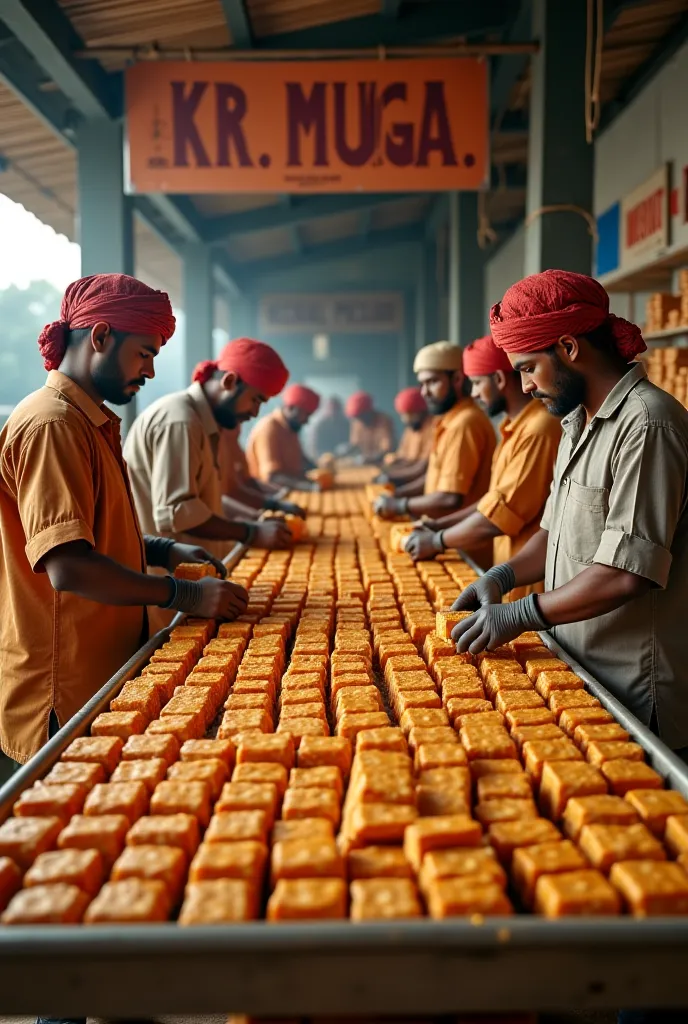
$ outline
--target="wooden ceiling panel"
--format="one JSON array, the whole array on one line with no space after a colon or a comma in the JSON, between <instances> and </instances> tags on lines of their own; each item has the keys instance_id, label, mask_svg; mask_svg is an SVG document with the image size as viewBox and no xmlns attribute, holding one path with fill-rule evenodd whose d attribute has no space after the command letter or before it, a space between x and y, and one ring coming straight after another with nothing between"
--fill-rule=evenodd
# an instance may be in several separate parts
<instances>
[{"instance_id":1,"label":"wooden ceiling panel","mask_svg":"<svg viewBox=\"0 0 688 1024\"><path fill-rule=\"evenodd\" d=\"M261 37L304 29L370 14L380 13L380 0L334 0L247 0L247 7L254 32L257 37Z\"/></svg>"}]
</instances>

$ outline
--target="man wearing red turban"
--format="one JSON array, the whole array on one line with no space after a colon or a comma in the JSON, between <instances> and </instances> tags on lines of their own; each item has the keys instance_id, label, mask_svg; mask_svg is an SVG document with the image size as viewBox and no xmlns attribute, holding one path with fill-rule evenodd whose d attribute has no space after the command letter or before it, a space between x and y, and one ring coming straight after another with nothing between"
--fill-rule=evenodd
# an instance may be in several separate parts
<instances>
[{"instance_id":1,"label":"man wearing red turban","mask_svg":"<svg viewBox=\"0 0 688 1024\"><path fill-rule=\"evenodd\" d=\"M263 418L253 429L249 437L247 447L247 458L251 475L260 481L295 490L318 490L317 485L306 478L306 471L315 467L304 454L299 437L299 433L319 407L320 399L315 392L301 384L291 384L282 395L282 407Z\"/></svg>"},{"instance_id":2,"label":"man wearing red turban","mask_svg":"<svg viewBox=\"0 0 688 1024\"><path fill-rule=\"evenodd\" d=\"M433 442L426 472L397 488L395 496L383 495L375 502L375 512L384 517L407 514L416 520L423 516L444 517L477 502L488 489L492 456L496 445L495 433L491 422L470 396L470 385L464 372L462 348L447 341L440 341L425 346L416 353L414 369L429 410L435 416ZM468 551L482 565L491 565L492 553L491 539Z\"/></svg>"},{"instance_id":3,"label":"man wearing red turban","mask_svg":"<svg viewBox=\"0 0 688 1024\"><path fill-rule=\"evenodd\" d=\"M427 524L413 533L407 541L406 549L415 560L427 559L448 548L468 550L493 537L493 561L500 564L516 554L538 529L551 484L554 464L561 434L561 423L546 411L542 403L523 393L519 374L514 371L505 353L496 347L489 334L467 346L463 353L464 370L472 385L472 397L490 417L505 416L500 425L501 441L493 456L489 489L478 501L454 514ZM531 592L542 589L542 583L511 592L508 599L515 600Z\"/></svg>"},{"instance_id":4,"label":"man wearing red turban","mask_svg":"<svg viewBox=\"0 0 688 1024\"><path fill-rule=\"evenodd\" d=\"M381 482L389 482L400 485L417 478L425 473L434 437L434 422L419 388L409 387L399 392L395 398L394 407L404 426L396 451L385 456L383 460L384 471L379 478Z\"/></svg>"},{"instance_id":5,"label":"man wearing red turban","mask_svg":"<svg viewBox=\"0 0 688 1024\"><path fill-rule=\"evenodd\" d=\"M129 472L135 504L143 527L164 536L189 543L207 541L216 557L223 557L237 540L272 549L288 547L292 537L282 519L256 523L251 518L238 522L224 509L219 456L220 429L231 429L257 416L261 405L282 390L289 374L277 352L262 342L242 337L226 344L217 361L199 364L192 384L186 390L168 395L149 406L135 421L127 437L124 453ZM160 629L169 617L151 608L151 621Z\"/></svg>"},{"instance_id":6,"label":"man wearing red turban","mask_svg":"<svg viewBox=\"0 0 688 1024\"><path fill-rule=\"evenodd\" d=\"M62 302L59 320L43 329L38 344L49 374L45 386L24 400L13 412L0 436L0 691L0 744L5 754L19 762L27 761L137 650L146 634L145 605L182 609L206 617L234 618L246 608L247 595L243 588L212 578L196 584L145 575L147 563L172 571L181 561L214 561L203 549L142 534L134 509L120 444L119 420L104 403L127 404L153 374L154 359L176 325L168 297L129 276L110 274L87 277L69 285Z\"/></svg>"},{"instance_id":7,"label":"man wearing red turban","mask_svg":"<svg viewBox=\"0 0 688 1024\"><path fill-rule=\"evenodd\" d=\"M350 428L349 447L350 452L357 455L367 464L380 463L385 455L391 452L394 447L394 430L391 418L386 414L375 409L374 401L371 395L364 391L358 391L350 395L345 404L345 413L351 424Z\"/></svg>"},{"instance_id":8,"label":"man wearing red turban","mask_svg":"<svg viewBox=\"0 0 688 1024\"><path fill-rule=\"evenodd\" d=\"M527 278L510 288L491 313L492 337L521 375L524 392L541 399L549 410L562 418L563 434L555 466L553 484L539 530L515 556L490 571L462 594L454 607L479 610L455 628L459 650L494 649L526 630L545 629L640 719L672 747L688 754L688 689L685 685L685 645L681 627L688 604L688 412L671 396L647 381L644 364L632 361L646 348L638 327L609 313L609 297L597 282L583 275L551 270ZM545 592L505 605L499 603L504 592L545 579Z\"/></svg>"}]
</instances>

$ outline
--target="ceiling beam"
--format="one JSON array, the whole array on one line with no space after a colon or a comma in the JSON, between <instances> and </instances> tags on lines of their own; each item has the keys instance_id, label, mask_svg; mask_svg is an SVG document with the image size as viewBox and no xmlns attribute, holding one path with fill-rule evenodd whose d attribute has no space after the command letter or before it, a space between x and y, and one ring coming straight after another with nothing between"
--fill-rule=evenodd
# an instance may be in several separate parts
<instances>
[{"instance_id":1,"label":"ceiling beam","mask_svg":"<svg viewBox=\"0 0 688 1024\"><path fill-rule=\"evenodd\" d=\"M530 59L530 55L516 54L514 55L502 55L494 60L491 88L491 103L492 125L498 127L503 120L508 109L513 87L525 72ZM504 37L504 42L514 42L532 38L532 6L529 0L521 0L515 17Z\"/></svg>"},{"instance_id":2,"label":"ceiling beam","mask_svg":"<svg viewBox=\"0 0 688 1024\"><path fill-rule=\"evenodd\" d=\"M202 222L191 200L185 196L173 196L160 193L150 193L145 196L137 196L134 200L134 206L141 201L154 208L172 230L170 237L177 238L177 244L185 242L203 242L202 231Z\"/></svg>"},{"instance_id":3,"label":"ceiling beam","mask_svg":"<svg viewBox=\"0 0 688 1024\"><path fill-rule=\"evenodd\" d=\"M0 15L3 22L32 56L48 78L84 117L119 117L122 111L121 76L109 76L96 60L77 60L73 55L74 51L83 49L85 44L56 0L2 0Z\"/></svg>"},{"instance_id":4,"label":"ceiling beam","mask_svg":"<svg viewBox=\"0 0 688 1024\"><path fill-rule=\"evenodd\" d=\"M381 0L381 12L384 17L388 19L395 20L399 15L399 11L402 0Z\"/></svg>"},{"instance_id":5,"label":"ceiling beam","mask_svg":"<svg viewBox=\"0 0 688 1024\"><path fill-rule=\"evenodd\" d=\"M638 67L622 85L618 95L603 107L598 134L606 130L619 115L651 82L666 64L688 40L688 14L684 14L676 26L662 38L648 59Z\"/></svg>"},{"instance_id":6,"label":"ceiling beam","mask_svg":"<svg viewBox=\"0 0 688 1024\"><path fill-rule=\"evenodd\" d=\"M74 145L74 131L81 117L69 101L61 92L47 90L42 87L44 76L42 72L26 49L14 37L0 46L0 80L52 131L59 137Z\"/></svg>"},{"instance_id":7,"label":"ceiling beam","mask_svg":"<svg viewBox=\"0 0 688 1024\"><path fill-rule=\"evenodd\" d=\"M306 250L298 259L291 253L269 258L232 265L232 274L239 284L248 290L250 286L255 286L256 277L288 270L290 271L302 269L329 261L354 256L360 256L405 245L420 244L424 237L423 225L412 225L373 233L366 241L357 236L328 243Z\"/></svg>"},{"instance_id":8,"label":"ceiling beam","mask_svg":"<svg viewBox=\"0 0 688 1024\"><path fill-rule=\"evenodd\" d=\"M281 227L289 227L322 217L370 208L379 204L411 198L414 194L378 193L316 196L287 204L266 206L253 210L214 218L206 223L204 229L204 241L214 243L239 234L244 234Z\"/></svg>"},{"instance_id":9,"label":"ceiling beam","mask_svg":"<svg viewBox=\"0 0 688 1024\"><path fill-rule=\"evenodd\" d=\"M259 49L342 49L413 44L456 36L470 37L500 30L512 19L518 7L518 0L482 0L478 3L448 3L427 1L397 20L393 20L380 13L347 19L320 26L272 35L259 40Z\"/></svg>"},{"instance_id":10,"label":"ceiling beam","mask_svg":"<svg viewBox=\"0 0 688 1024\"><path fill-rule=\"evenodd\" d=\"M213 252L213 272L214 280L218 287L223 291L231 298L237 298L243 293L237 281L231 268L230 263L225 254Z\"/></svg>"},{"instance_id":11,"label":"ceiling beam","mask_svg":"<svg viewBox=\"0 0 688 1024\"><path fill-rule=\"evenodd\" d=\"M251 49L254 45L253 34L245 0L220 0L225 18L234 46L238 49Z\"/></svg>"}]
</instances>

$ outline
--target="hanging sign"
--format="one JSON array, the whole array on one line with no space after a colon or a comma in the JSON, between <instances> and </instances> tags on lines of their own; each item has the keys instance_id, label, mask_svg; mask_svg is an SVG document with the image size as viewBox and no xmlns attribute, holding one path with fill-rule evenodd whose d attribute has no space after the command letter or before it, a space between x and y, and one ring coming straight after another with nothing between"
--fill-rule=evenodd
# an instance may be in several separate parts
<instances>
[{"instance_id":1,"label":"hanging sign","mask_svg":"<svg viewBox=\"0 0 688 1024\"><path fill-rule=\"evenodd\" d=\"M477 190L489 182L487 62L481 59L451 58L446 59L286 62L264 63L145 62L126 71L126 115L129 191L177 193L261 192L304 193Z\"/></svg>"},{"instance_id":2,"label":"hanging sign","mask_svg":"<svg viewBox=\"0 0 688 1024\"><path fill-rule=\"evenodd\" d=\"M265 334L281 334L374 333L394 332L403 329L404 316L402 295L397 292L366 293L270 294L261 297L259 307L259 330Z\"/></svg>"},{"instance_id":3,"label":"hanging sign","mask_svg":"<svg viewBox=\"0 0 688 1024\"><path fill-rule=\"evenodd\" d=\"M648 263L664 254L668 246L669 238L669 166L665 164L640 186L621 200L621 268L625 270Z\"/></svg>"}]
</instances>

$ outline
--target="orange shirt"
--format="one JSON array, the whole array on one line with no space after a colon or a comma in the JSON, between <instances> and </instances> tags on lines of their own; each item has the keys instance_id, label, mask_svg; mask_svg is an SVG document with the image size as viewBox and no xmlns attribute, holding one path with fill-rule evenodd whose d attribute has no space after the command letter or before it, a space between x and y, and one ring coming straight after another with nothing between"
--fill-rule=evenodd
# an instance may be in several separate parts
<instances>
[{"instance_id":1,"label":"orange shirt","mask_svg":"<svg viewBox=\"0 0 688 1024\"><path fill-rule=\"evenodd\" d=\"M284 417L282 409L278 409L266 416L256 424L249 436L246 453L251 476L267 483L275 473L279 473L298 478L303 477L305 469L304 458L298 434L290 428Z\"/></svg>"},{"instance_id":2,"label":"orange shirt","mask_svg":"<svg viewBox=\"0 0 688 1024\"><path fill-rule=\"evenodd\" d=\"M425 481L425 495L440 492L463 495L465 505L474 504L489 488L491 460L496 446L495 432L491 422L471 398L462 398L450 411L435 420L433 445Z\"/></svg>"},{"instance_id":3,"label":"orange shirt","mask_svg":"<svg viewBox=\"0 0 688 1024\"><path fill-rule=\"evenodd\" d=\"M428 416L423 423L419 431L415 431L408 427L403 430L394 458L414 462L428 459L433 446L435 425L435 417Z\"/></svg>"},{"instance_id":4,"label":"orange shirt","mask_svg":"<svg viewBox=\"0 0 688 1024\"><path fill-rule=\"evenodd\" d=\"M538 530L551 485L555 461L562 433L561 422L549 414L539 400L533 400L512 420L507 419L500 425L501 441L493 458L490 488L478 503L477 510L502 531L503 535L493 539L493 553L495 565L507 561L515 555ZM530 593L544 591L543 583L512 590L509 600L515 600Z\"/></svg>"},{"instance_id":5,"label":"orange shirt","mask_svg":"<svg viewBox=\"0 0 688 1024\"><path fill-rule=\"evenodd\" d=\"M44 387L27 397L13 412L0 435L0 746L9 757L25 763L47 741L50 710L54 709L62 726L136 651L144 638L145 616L143 607L115 607L89 601L71 593L55 591L40 561L53 549L68 542L86 541L94 550L133 570L145 571L145 551L122 458L118 418L106 408L97 406L70 378L53 370Z\"/></svg>"},{"instance_id":6,"label":"orange shirt","mask_svg":"<svg viewBox=\"0 0 688 1024\"><path fill-rule=\"evenodd\" d=\"M377 459L392 451L394 447L394 430L391 418L382 412L375 412L372 424L368 425L363 423L360 419L352 419L350 429L350 445L358 449L365 459Z\"/></svg>"}]
</instances>

